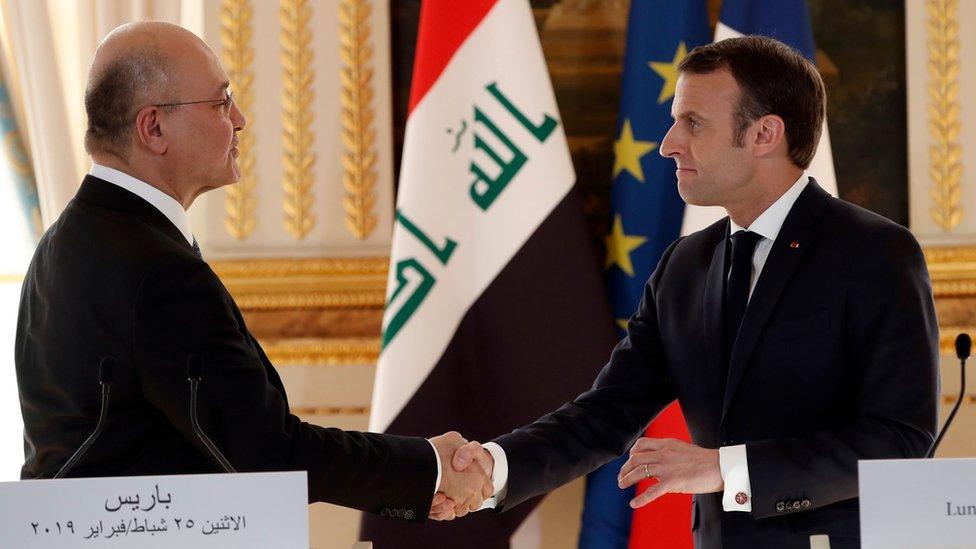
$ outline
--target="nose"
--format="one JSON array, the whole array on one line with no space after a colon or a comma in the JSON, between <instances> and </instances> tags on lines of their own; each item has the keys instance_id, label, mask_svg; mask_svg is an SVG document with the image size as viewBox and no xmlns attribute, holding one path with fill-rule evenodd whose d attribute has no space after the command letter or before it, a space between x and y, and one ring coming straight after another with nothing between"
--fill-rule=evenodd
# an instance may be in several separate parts
<instances>
[{"instance_id":1,"label":"nose","mask_svg":"<svg viewBox=\"0 0 976 549\"><path fill-rule=\"evenodd\" d=\"M232 122L234 126L234 131L241 131L246 125L246 119L241 111L238 106L236 100L231 104L232 106L230 116Z\"/></svg>"},{"instance_id":2,"label":"nose","mask_svg":"<svg viewBox=\"0 0 976 549\"><path fill-rule=\"evenodd\" d=\"M676 139L675 132L676 124L673 124L669 129L662 141L659 148L659 153L661 156L670 158L679 153L676 143Z\"/></svg>"}]
</instances>

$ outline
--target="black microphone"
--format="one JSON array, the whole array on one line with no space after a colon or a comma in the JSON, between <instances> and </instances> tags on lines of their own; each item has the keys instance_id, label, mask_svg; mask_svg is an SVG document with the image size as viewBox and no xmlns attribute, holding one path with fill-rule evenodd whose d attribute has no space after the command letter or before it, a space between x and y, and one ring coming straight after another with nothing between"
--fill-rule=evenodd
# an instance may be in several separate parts
<instances>
[{"instance_id":1,"label":"black microphone","mask_svg":"<svg viewBox=\"0 0 976 549\"><path fill-rule=\"evenodd\" d=\"M966 360L970 357L972 342L970 337L967 333L962 333L957 336L955 343L956 354L960 361L961 374L960 391L959 396L946 421L928 454L928 457L933 457L937 448L954 418L965 396L965 366Z\"/></svg>"},{"instance_id":2,"label":"black microphone","mask_svg":"<svg viewBox=\"0 0 976 549\"><path fill-rule=\"evenodd\" d=\"M111 386L114 380L116 366L117 362L115 358L110 356L102 357L99 367L99 382L101 386L101 401L99 418L94 431L72 455L53 477L55 479L63 478L88 450L99 436L103 429L106 416Z\"/></svg>"},{"instance_id":3,"label":"black microphone","mask_svg":"<svg viewBox=\"0 0 976 549\"><path fill-rule=\"evenodd\" d=\"M199 424L197 414L197 397L199 388L199 384L202 379L203 363L202 357L198 355L190 355L188 359L187 368L187 374L190 385L190 414L191 424L196 434L199 439L209 451L211 455L227 473L236 473L236 471L229 462L203 430Z\"/></svg>"}]
</instances>

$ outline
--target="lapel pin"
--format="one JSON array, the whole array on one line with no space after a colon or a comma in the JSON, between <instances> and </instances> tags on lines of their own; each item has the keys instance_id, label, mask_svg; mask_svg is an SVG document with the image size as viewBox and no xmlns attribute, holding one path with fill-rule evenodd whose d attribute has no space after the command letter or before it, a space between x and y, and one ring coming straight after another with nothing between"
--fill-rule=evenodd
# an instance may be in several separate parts
<instances>
[{"instance_id":1,"label":"lapel pin","mask_svg":"<svg viewBox=\"0 0 976 549\"><path fill-rule=\"evenodd\" d=\"M799 243L796 241L792 241L790 244L790 248L795 249L799 248Z\"/></svg>"}]
</instances>

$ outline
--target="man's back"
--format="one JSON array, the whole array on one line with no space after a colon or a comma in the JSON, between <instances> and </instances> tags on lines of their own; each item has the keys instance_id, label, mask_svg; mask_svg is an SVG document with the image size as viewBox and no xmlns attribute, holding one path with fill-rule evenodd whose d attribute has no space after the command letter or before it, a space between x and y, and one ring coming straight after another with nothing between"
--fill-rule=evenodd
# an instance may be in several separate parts
<instances>
[{"instance_id":1,"label":"man's back","mask_svg":"<svg viewBox=\"0 0 976 549\"><path fill-rule=\"evenodd\" d=\"M215 470L142 395L137 370L131 366L135 360L133 319L138 295L147 272L155 262L174 254L191 257L193 252L183 236L161 213L137 196L104 181L88 177L81 191L40 241L23 285L16 341L16 365L25 425L26 460L22 478L50 477L93 430L99 413L98 365L103 356L112 356L120 362L109 405L111 411L104 434L72 475L146 473L169 471L176 462L188 472ZM148 440L160 448L147 447Z\"/></svg>"}]
</instances>

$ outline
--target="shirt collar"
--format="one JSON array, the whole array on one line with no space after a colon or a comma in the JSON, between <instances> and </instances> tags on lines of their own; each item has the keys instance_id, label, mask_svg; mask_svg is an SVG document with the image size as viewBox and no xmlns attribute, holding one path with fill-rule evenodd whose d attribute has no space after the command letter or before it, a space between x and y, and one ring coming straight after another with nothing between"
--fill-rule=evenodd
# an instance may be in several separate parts
<instances>
[{"instance_id":1,"label":"shirt collar","mask_svg":"<svg viewBox=\"0 0 976 549\"><path fill-rule=\"evenodd\" d=\"M774 242L793 205L807 184L808 176L804 173L788 190L758 217L754 221L749 228L739 227L730 217L730 235L742 230L748 230Z\"/></svg>"},{"instance_id":2,"label":"shirt collar","mask_svg":"<svg viewBox=\"0 0 976 549\"><path fill-rule=\"evenodd\" d=\"M89 174L120 187L138 196L156 208L181 232L191 246L194 238L190 229L186 212L180 203L170 196L153 186L128 174L109 167L93 163Z\"/></svg>"}]
</instances>

